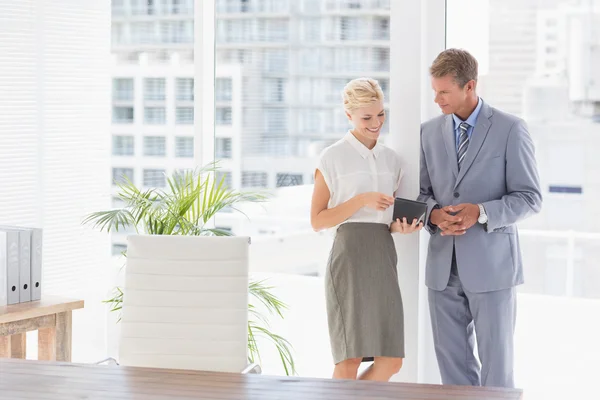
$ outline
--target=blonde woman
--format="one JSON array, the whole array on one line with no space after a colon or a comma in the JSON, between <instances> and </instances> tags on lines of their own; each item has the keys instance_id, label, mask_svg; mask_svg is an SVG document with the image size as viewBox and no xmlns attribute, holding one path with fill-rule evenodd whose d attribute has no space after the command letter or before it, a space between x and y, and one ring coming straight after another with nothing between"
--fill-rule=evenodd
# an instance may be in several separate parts
<instances>
[{"instance_id":1,"label":"blonde woman","mask_svg":"<svg viewBox=\"0 0 600 400\"><path fill-rule=\"evenodd\" d=\"M341 379L357 379L358 369L362 361L375 361L358 379L387 381L400 370L404 356L404 335L403 308L396 267L397 256L391 233L395 232L408 234L423 228L414 221L392 221L394 196L402 175L399 159L395 152L378 141L385 118L382 90L376 80L365 78L351 80L344 88L343 101L346 114L353 127L341 140L324 150L315 173L315 181L311 210L311 224L316 231L335 227L335 237L328 264L325 281L329 331L335 367L333 377Z\"/></svg>"}]
</instances>

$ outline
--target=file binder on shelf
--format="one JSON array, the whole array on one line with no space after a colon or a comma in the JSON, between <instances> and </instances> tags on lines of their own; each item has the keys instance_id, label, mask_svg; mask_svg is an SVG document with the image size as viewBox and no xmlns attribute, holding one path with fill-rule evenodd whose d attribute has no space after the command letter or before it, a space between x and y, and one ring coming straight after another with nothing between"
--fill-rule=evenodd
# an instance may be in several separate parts
<instances>
[{"instance_id":1,"label":"file binder on shelf","mask_svg":"<svg viewBox=\"0 0 600 400\"><path fill-rule=\"evenodd\" d=\"M8 240L6 232L0 232L0 306L6 306L8 303L8 284L7 280L8 274L8 245L7 247Z\"/></svg>"},{"instance_id":2,"label":"file binder on shelf","mask_svg":"<svg viewBox=\"0 0 600 400\"><path fill-rule=\"evenodd\" d=\"M1 273L0 280L2 280L0 290L0 305L7 305L18 304L20 296L19 284L20 274L20 264L19 231L13 230L2 230L0 233L0 271Z\"/></svg>"},{"instance_id":3,"label":"file binder on shelf","mask_svg":"<svg viewBox=\"0 0 600 400\"><path fill-rule=\"evenodd\" d=\"M5 232L17 232L19 236L19 283L21 284L16 286L19 293L19 302L37 301L41 299L42 283L42 242L43 232L41 228L33 228L4 225L0 225L0 231ZM6 273L0 268L0 273L3 278L0 279L6 279ZM2 304L2 294L0 294L0 304Z\"/></svg>"},{"instance_id":4,"label":"file binder on shelf","mask_svg":"<svg viewBox=\"0 0 600 400\"><path fill-rule=\"evenodd\" d=\"M19 274L19 280L20 284L19 289L19 302L22 303L31 301L31 243L32 231L29 229L19 230L19 249L20 253Z\"/></svg>"},{"instance_id":5,"label":"file binder on shelf","mask_svg":"<svg viewBox=\"0 0 600 400\"><path fill-rule=\"evenodd\" d=\"M31 243L31 272L30 276L31 280L31 301L41 300L42 286L42 259L43 237L43 230L40 228L32 228Z\"/></svg>"}]
</instances>

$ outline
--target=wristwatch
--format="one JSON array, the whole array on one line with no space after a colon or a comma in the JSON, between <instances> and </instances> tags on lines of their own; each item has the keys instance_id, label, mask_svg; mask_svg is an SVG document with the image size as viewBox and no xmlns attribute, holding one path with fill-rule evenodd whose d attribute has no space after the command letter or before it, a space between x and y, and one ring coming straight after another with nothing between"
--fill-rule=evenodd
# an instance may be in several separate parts
<instances>
[{"instance_id":1,"label":"wristwatch","mask_svg":"<svg viewBox=\"0 0 600 400\"><path fill-rule=\"evenodd\" d=\"M478 219L478 222L483 225L487 224L488 220L488 217L486 213L485 209L482 204L478 204L480 215Z\"/></svg>"}]
</instances>

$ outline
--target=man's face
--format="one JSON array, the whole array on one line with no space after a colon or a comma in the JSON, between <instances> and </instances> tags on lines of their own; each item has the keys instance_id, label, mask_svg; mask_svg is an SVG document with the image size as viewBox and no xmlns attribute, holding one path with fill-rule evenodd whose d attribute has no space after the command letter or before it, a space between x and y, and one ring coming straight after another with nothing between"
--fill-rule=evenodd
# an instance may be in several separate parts
<instances>
[{"instance_id":1,"label":"man's face","mask_svg":"<svg viewBox=\"0 0 600 400\"><path fill-rule=\"evenodd\" d=\"M450 75L439 77L440 78L431 77L432 87L435 94L435 103L438 104L444 114L455 114L468 107L467 105L469 97L475 89L475 81L470 81L461 88L456 82L455 78Z\"/></svg>"}]
</instances>

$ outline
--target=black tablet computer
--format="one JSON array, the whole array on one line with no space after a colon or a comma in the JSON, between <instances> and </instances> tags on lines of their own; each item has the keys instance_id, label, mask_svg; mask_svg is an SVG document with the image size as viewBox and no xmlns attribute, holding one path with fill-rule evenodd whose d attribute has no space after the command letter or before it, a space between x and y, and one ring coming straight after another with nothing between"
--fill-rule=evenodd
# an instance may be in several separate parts
<instances>
[{"instance_id":1,"label":"black tablet computer","mask_svg":"<svg viewBox=\"0 0 600 400\"><path fill-rule=\"evenodd\" d=\"M399 218L401 221L405 216L407 223L411 224L414 219L417 219L417 224L421 222L425 223L425 219L427 211L427 204L423 202L411 200L400 198L395 198L393 214L393 221Z\"/></svg>"}]
</instances>

